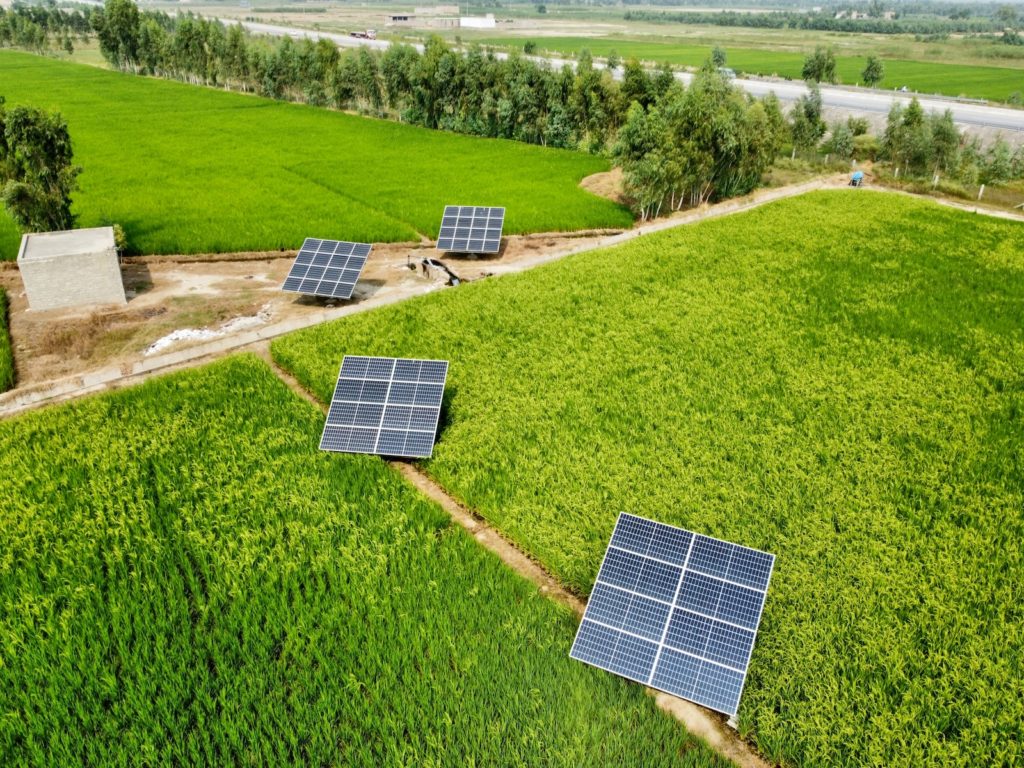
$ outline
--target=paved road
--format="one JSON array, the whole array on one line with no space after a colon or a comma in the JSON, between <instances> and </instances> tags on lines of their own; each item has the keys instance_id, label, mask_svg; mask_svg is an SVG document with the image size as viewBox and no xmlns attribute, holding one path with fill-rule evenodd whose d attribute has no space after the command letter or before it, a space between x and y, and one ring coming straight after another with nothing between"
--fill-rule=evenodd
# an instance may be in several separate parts
<instances>
[{"instance_id":1,"label":"paved road","mask_svg":"<svg viewBox=\"0 0 1024 768\"><path fill-rule=\"evenodd\" d=\"M962 126L991 128L1024 132L1024 110L968 103L928 96L919 96L919 101L926 111L943 111L950 108L956 122ZM886 115L894 102L909 103L912 95L859 88L822 87L823 106L869 114ZM340 46L349 47L366 46L381 50L385 49L391 44L384 40L365 40L338 33L332 33L254 22L239 22L252 33L298 38L328 39ZM734 83L755 96L763 96L772 90L783 102L793 102L807 90L800 82L736 79ZM527 57L537 61L548 62L557 67L567 63L573 64L572 60L553 58ZM685 84L693 78L689 73L677 73L677 77ZM220 19L226 24L235 24L238 20ZM507 54L497 53L498 58L504 58ZM417 49L422 51L422 45L415 45Z\"/></svg>"}]
</instances>

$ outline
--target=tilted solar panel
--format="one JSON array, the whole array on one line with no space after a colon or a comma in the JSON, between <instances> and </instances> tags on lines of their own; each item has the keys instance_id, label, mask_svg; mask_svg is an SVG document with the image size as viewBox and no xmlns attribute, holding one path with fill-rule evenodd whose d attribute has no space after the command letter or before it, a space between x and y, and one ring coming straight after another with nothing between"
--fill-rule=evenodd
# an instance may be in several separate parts
<instances>
[{"instance_id":1,"label":"tilted solar panel","mask_svg":"<svg viewBox=\"0 0 1024 768\"><path fill-rule=\"evenodd\" d=\"M307 238L299 251L282 287L285 291L330 298L349 299L370 252L371 244Z\"/></svg>"},{"instance_id":2,"label":"tilted solar panel","mask_svg":"<svg viewBox=\"0 0 1024 768\"><path fill-rule=\"evenodd\" d=\"M407 457L431 457L440 414L448 367L448 361L374 357L344 356L320 445L321 450Z\"/></svg>"},{"instance_id":3,"label":"tilted solar panel","mask_svg":"<svg viewBox=\"0 0 1024 768\"><path fill-rule=\"evenodd\" d=\"M505 213L505 208L448 205L445 209L437 243L437 250L461 253L497 253L500 249L500 244Z\"/></svg>"},{"instance_id":4,"label":"tilted solar panel","mask_svg":"<svg viewBox=\"0 0 1024 768\"><path fill-rule=\"evenodd\" d=\"M619 516L571 652L571 657L729 715L736 714L774 563L774 555L729 543L624 513Z\"/></svg>"}]
</instances>

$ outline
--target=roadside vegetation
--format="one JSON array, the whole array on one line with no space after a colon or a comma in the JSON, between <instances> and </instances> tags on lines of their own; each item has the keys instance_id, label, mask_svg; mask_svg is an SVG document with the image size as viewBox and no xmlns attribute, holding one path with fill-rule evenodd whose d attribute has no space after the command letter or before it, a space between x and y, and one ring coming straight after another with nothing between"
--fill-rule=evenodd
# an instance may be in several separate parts
<instances>
[{"instance_id":1,"label":"roadside vegetation","mask_svg":"<svg viewBox=\"0 0 1024 768\"><path fill-rule=\"evenodd\" d=\"M526 273L478 283L293 334L274 343L273 356L327 402L344 352L450 358L448 419L426 471L582 594L590 589L618 510L631 511L777 554L776 568L740 713L740 727L771 760L795 765L1008 766L1024 761L1024 683L1017 671L1024 651L1018 576L1024 566L1024 476L1019 458L1024 444L1024 331L1019 320L1024 294L1024 225L953 211L928 202L858 189L809 195L744 214L641 238L618 248L576 256Z\"/></svg>"},{"instance_id":2,"label":"roadside vegetation","mask_svg":"<svg viewBox=\"0 0 1024 768\"><path fill-rule=\"evenodd\" d=\"M239 357L115 394L0 422L0 604L0 751L6 764L18 766L156 764L444 765L454 757L481 765L663 765L724 768L727 763L691 737L638 687L568 659L576 618L512 572L376 457L327 455L316 449L324 415L291 392L255 357Z\"/></svg>"},{"instance_id":3,"label":"roadside vegetation","mask_svg":"<svg viewBox=\"0 0 1024 768\"><path fill-rule=\"evenodd\" d=\"M445 202L477 202L508 207L506 230L511 233L628 226L633 217L624 208L579 189L579 179L610 167L602 158L509 142L485 141L398 124L96 69L11 51L0 51L0 79L10 107L25 103L62 112L73 140L76 160L83 168L73 208L81 227L122 224L133 253L226 252L296 248L307 235L373 241L416 240L420 234L436 235ZM17 238L12 227L0 225L2 255L10 260L16 254ZM439 199L439 189L453 197Z\"/></svg>"},{"instance_id":4,"label":"roadside vegetation","mask_svg":"<svg viewBox=\"0 0 1024 768\"><path fill-rule=\"evenodd\" d=\"M1002 102L1018 99L1024 90L1024 66L996 66L907 59L880 54L879 59L884 63L884 77L876 85L891 90L904 86L919 93L970 97ZM685 38L599 37L557 37L529 38L507 37L482 37L479 43L521 50L530 41L536 53L578 55L585 50L593 56L604 58L612 56L622 60L633 58L657 64L665 63L678 67L699 67L706 58L711 45L707 43L695 43ZM807 51L754 48L749 43L728 43L729 66L740 74L781 77L792 80L803 79L802 70L806 56L815 46L803 44ZM869 55L851 55L839 51L836 56L836 82L850 85L865 84L863 74ZM793 41L787 48L800 47L800 41Z\"/></svg>"}]
</instances>

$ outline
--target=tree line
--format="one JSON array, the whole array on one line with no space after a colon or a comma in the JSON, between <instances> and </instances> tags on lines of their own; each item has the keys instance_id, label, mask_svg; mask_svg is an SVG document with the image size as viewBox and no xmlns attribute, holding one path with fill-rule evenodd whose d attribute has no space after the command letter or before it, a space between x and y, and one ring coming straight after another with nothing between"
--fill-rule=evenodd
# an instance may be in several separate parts
<instances>
[{"instance_id":1,"label":"tree line","mask_svg":"<svg viewBox=\"0 0 1024 768\"><path fill-rule=\"evenodd\" d=\"M881 142L882 154L889 160L898 174L919 178L948 177L966 185L995 184L1024 178L1024 144L1015 150L1000 136L987 146L983 146L977 137L967 137L956 128L951 111L926 113L915 97L905 108L897 102L890 110Z\"/></svg>"},{"instance_id":2,"label":"tree line","mask_svg":"<svg viewBox=\"0 0 1024 768\"><path fill-rule=\"evenodd\" d=\"M65 12L54 7L34 6L16 4L10 9L0 8L0 47L18 47L42 53L52 47L70 53L74 50L74 38L86 39L90 31L89 10Z\"/></svg>"},{"instance_id":3,"label":"tree line","mask_svg":"<svg viewBox=\"0 0 1024 768\"><path fill-rule=\"evenodd\" d=\"M758 102L728 83L710 63L686 90L667 66L651 73L633 59L623 64L623 78L617 82L608 67L598 67L588 52L581 52L574 66L554 67L513 54L503 60L475 45L464 52L453 49L438 37L429 38L422 53L410 46L394 45L382 52L363 48L339 51L333 42L285 39L274 42L247 35L241 28L188 16L172 20L139 11L131 0L107 0L105 7L91 16L105 58L120 69L251 91L266 96L370 113L430 128L598 153L609 152L624 169L627 188L641 216L749 191L772 162L785 134L785 121L774 97Z\"/></svg>"},{"instance_id":4,"label":"tree line","mask_svg":"<svg viewBox=\"0 0 1024 768\"><path fill-rule=\"evenodd\" d=\"M889 19L881 18L854 19L848 18L835 18L834 11L810 12L787 11L750 13L731 11L685 11L669 12L636 10L626 12L623 17L628 21L638 21L774 29L783 29L884 34L921 34L926 35L956 33L994 33L1003 30L1002 22L995 18L959 17L954 19L934 16Z\"/></svg>"}]
</instances>

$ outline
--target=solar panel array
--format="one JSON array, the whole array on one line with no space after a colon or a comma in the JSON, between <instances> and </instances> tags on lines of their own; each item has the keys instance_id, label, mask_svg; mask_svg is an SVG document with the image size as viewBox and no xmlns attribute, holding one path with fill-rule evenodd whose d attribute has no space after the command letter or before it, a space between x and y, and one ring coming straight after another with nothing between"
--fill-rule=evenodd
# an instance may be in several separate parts
<instances>
[{"instance_id":1,"label":"solar panel array","mask_svg":"<svg viewBox=\"0 0 1024 768\"><path fill-rule=\"evenodd\" d=\"M376 357L344 356L320 445L321 450L406 457L431 457L434 444L448 368L448 361Z\"/></svg>"},{"instance_id":2,"label":"solar panel array","mask_svg":"<svg viewBox=\"0 0 1024 768\"><path fill-rule=\"evenodd\" d=\"M306 238L281 288L286 291L331 298L347 299L351 298L357 280L371 250L371 244Z\"/></svg>"},{"instance_id":3,"label":"solar panel array","mask_svg":"<svg viewBox=\"0 0 1024 768\"><path fill-rule=\"evenodd\" d=\"M619 517L571 652L571 657L726 714L736 714L774 562L773 555L623 513Z\"/></svg>"},{"instance_id":4,"label":"solar panel array","mask_svg":"<svg viewBox=\"0 0 1024 768\"><path fill-rule=\"evenodd\" d=\"M445 208L437 244L437 249L450 252L469 253L497 253L500 249L500 243L505 213L505 208L497 207L482 207L449 205Z\"/></svg>"}]
</instances>

